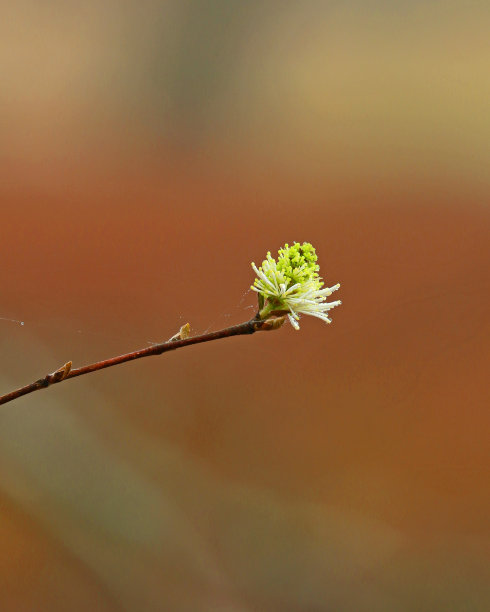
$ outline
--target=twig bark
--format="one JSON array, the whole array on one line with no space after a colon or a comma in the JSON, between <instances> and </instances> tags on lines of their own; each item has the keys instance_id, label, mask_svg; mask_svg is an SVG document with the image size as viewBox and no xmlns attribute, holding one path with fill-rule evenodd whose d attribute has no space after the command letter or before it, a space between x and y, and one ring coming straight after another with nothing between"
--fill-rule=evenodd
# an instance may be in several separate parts
<instances>
[{"instance_id":1,"label":"twig bark","mask_svg":"<svg viewBox=\"0 0 490 612\"><path fill-rule=\"evenodd\" d=\"M104 360L78 368L71 369L72 362L68 362L53 372L25 386L10 392L0 397L0 405L9 402L22 396L72 378L145 357L158 355L187 346L239 335L248 335L256 332L276 329L281 326L284 321L285 317L260 320L257 316L252 320L217 331L187 338L182 327L180 332L167 341L125 354Z\"/></svg>"}]
</instances>

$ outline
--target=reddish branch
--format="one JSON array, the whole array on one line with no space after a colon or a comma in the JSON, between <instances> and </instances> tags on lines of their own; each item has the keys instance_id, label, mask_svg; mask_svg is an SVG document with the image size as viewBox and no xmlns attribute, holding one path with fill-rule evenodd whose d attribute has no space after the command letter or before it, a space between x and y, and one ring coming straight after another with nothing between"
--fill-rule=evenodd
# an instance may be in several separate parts
<instances>
[{"instance_id":1,"label":"reddish branch","mask_svg":"<svg viewBox=\"0 0 490 612\"><path fill-rule=\"evenodd\" d=\"M64 381L69 379L140 358L157 355L191 345L233 336L253 334L257 331L264 331L276 329L281 326L285 317L262 320L255 318L249 321L220 330L192 337L175 337L165 342L122 355L104 360L78 368L71 369L72 362L68 362L55 371L34 382L4 395L0 397L0 404L4 404L22 396Z\"/></svg>"}]
</instances>

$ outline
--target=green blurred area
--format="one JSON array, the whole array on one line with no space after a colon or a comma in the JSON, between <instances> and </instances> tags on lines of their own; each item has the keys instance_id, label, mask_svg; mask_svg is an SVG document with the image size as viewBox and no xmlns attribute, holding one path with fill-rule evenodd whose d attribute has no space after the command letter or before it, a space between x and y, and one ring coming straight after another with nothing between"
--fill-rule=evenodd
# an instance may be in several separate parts
<instances>
[{"instance_id":1,"label":"green blurred area","mask_svg":"<svg viewBox=\"0 0 490 612\"><path fill-rule=\"evenodd\" d=\"M245 320L255 312L251 264L288 241L312 241L327 284L342 283L332 326L303 318L300 333L286 327L277 332L227 340L121 366L20 399L0 409L0 610L280 610L485 610L489 608L488 386L489 332L486 310L488 292L490 163L488 4L483 2L160 2L20 2L3 5L0 29L1 114L1 223L0 385L6 391L35 379L71 359L76 366L167 339L189 320L194 334Z\"/></svg>"}]
</instances>

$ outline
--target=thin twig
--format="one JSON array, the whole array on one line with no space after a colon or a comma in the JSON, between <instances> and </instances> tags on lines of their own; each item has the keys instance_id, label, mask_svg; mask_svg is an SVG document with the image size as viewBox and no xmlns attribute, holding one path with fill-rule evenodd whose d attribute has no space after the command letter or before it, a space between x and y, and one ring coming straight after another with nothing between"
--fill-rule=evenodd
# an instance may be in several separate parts
<instances>
[{"instance_id":1,"label":"thin twig","mask_svg":"<svg viewBox=\"0 0 490 612\"><path fill-rule=\"evenodd\" d=\"M55 371L32 383L4 395L0 397L0 405L11 401L22 396L64 381L69 379L140 358L157 355L183 347L233 336L252 334L258 331L264 331L276 329L281 326L284 321L285 317L260 320L257 316L252 320L217 331L191 337L184 337L183 329L168 341L125 354L104 360L78 368L71 369L72 362L66 363Z\"/></svg>"}]
</instances>

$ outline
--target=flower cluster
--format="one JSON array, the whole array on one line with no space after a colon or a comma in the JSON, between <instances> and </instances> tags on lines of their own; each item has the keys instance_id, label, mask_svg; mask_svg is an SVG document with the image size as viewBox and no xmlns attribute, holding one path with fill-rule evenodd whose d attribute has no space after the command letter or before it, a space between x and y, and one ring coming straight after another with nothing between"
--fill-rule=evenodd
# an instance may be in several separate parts
<instances>
[{"instance_id":1,"label":"flower cluster","mask_svg":"<svg viewBox=\"0 0 490 612\"><path fill-rule=\"evenodd\" d=\"M340 305L342 301L326 302L326 298L339 288L340 283L328 288L321 288L325 285L318 273L317 257L314 247L309 243L300 244L296 242L292 246L286 245L278 251L278 258L277 262L268 251L267 257L258 269L255 263L251 264L257 276L251 288L259 294L260 318L264 319L272 315L288 314L291 324L295 329L299 329L298 321L301 313L317 317L330 324L331 320L326 313L334 307Z\"/></svg>"}]
</instances>

